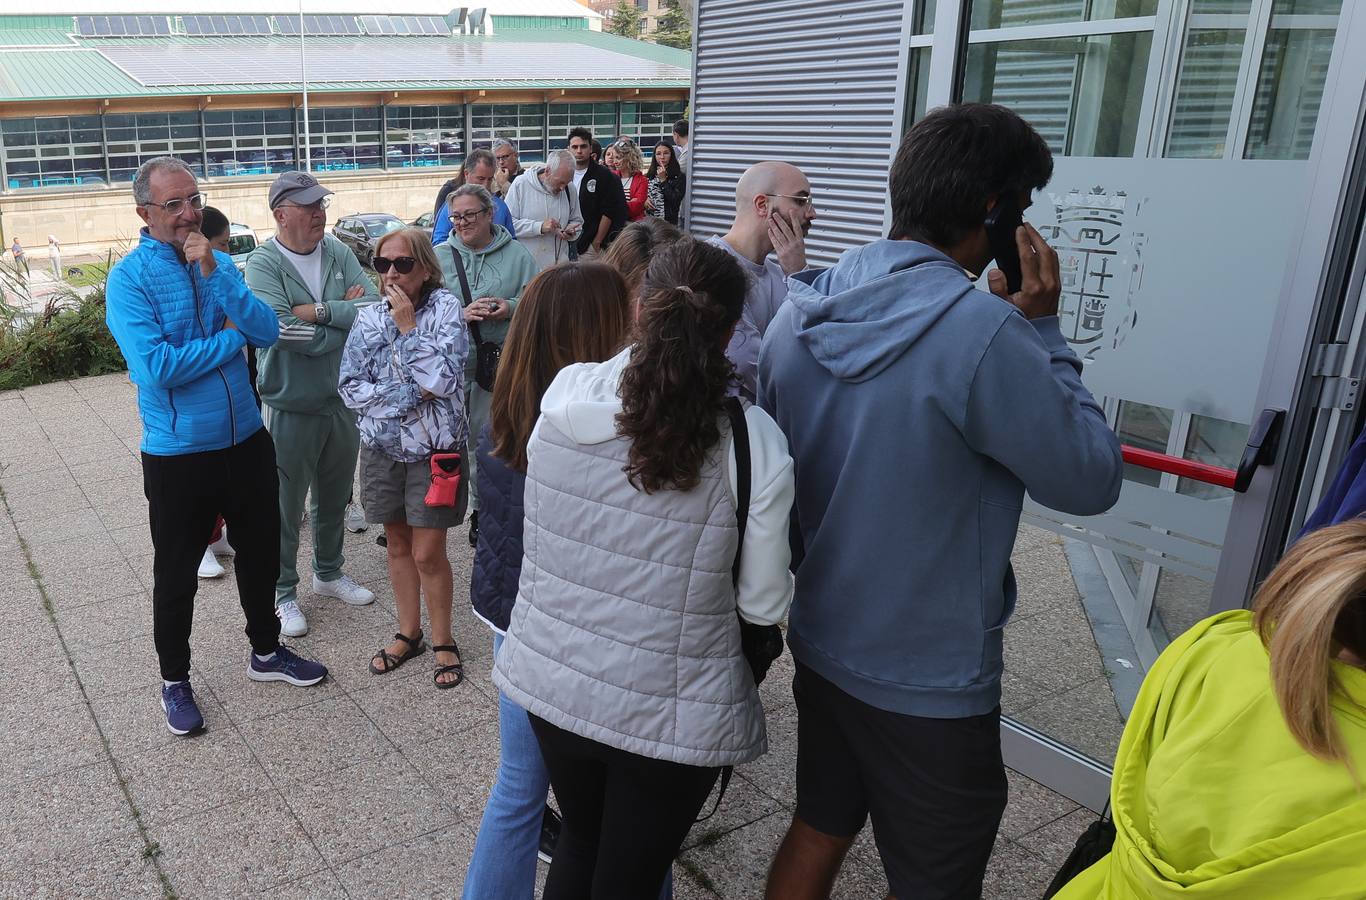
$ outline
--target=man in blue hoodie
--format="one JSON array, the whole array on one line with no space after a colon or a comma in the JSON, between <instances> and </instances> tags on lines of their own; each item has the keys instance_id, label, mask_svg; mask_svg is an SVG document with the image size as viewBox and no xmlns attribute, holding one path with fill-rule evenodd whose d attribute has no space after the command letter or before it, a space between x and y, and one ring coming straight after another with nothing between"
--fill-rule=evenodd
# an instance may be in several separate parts
<instances>
[{"instance_id":1,"label":"man in blue hoodie","mask_svg":"<svg viewBox=\"0 0 1366 900\"><path fill-rule=\"evenodd\" d=\"M1116 501L1123 473L1119 443L1080 377L1081 364L1061 335L1057 315L1060 286L1058 257L1030 225L1015 230L1023 286L1012 294L999 270L989 275L990 295L972 285L994 255L983 221L1002 198L1013 197L1023 209L1052 176L1052 157L1041 137L1016 114L1000 106L967 104L936 109L905 134L890 175L892 237L846 252L832 269L793 275L787 301L768 329L760 359L760 400L785 431L796 466L794 557L800 560L788 635L797 670L793 685L799 720L796 816L771 868L768 898L827 897L846 851L870 814L892 894L917 900L978 897L1007 796L999 733L1002 631L1016 600L1010 558L1026 489L1037 502L1072 515L1099 514Z\"/></svg>"},{"instance_id":2,"label":"man in blue hoodie","mask_svg":"<svg viewBox=\"0 0 1366 900\"><path fill-rule=\"evenodd\" d=\"M136 385L143 428L141 458L154 554L152 599L155 645L164 684L161 699L168 729L179 736L199 731L205 724L190 685L190 636L199 565L219 514L224 518L236 557L236 578L251 647L246 666L248 678L306 686L321 682L328 672L323 665L301 658L279 642L280 624L274 613L274 585L279 572L278 481L274 445L262 422L248 378L244 347L266 348L276 343L280 331L273 311L251 293L228 254L214 251L200 230L205 200L188 165L173 157L156 157L140 166L132 187L137 213L145 221L137 246L115 265L107 279L106 322L128 365L130 379Z\"/></svg>"}]
</instances>

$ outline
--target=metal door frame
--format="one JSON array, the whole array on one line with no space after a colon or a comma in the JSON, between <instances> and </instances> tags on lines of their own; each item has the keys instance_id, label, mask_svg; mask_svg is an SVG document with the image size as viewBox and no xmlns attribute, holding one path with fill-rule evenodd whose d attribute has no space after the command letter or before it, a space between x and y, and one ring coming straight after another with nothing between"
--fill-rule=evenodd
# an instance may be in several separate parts
<instances>
[{"instance_id":1,"label":"metal door frame","mask_svg":"<svg viewBox=\"0 0 1366 900\"><path fill-rule=\"evenodd\" d=\"M1366 359L1361 316L1356 315L1366 274L1366 253L1353 256L1359 237L1366 251L1366 232L1358 232L1366 205L1366 56L1347 52L1350 46L1366 46L1366 14L1359 4L1344 0L1308 167L1310 190L1301 219L1285 233L1299 236L1282 287L1268 355L1261 376L1256 408L1288 409L1287 429L1275 464L1261 469L1247 492L1235 498L1215 582L1210 611L1246 607L1256 583L1281 555L1293 513L1299 516L1324 482L1326 461L1305 456L1310 447L1342 452L1349 421L1336 409L1316 420L1318 391L1324 373L1313 373L1313 348L1329 334L1348 342L1347 364L1360 366ZM930 47L927 109L958 99L969 43L979 42L968 29L971 0L907 0L901 41L897 96L898 130L906 123L911 51ZM1109 800L1110 769L1048 735L1004 717L1001 726L1003 755L1008 765L1090 809L1100 812ZM1190 0L1160 0L1150 25L1153 34L1135 157L1162 156L1190 17ZM1271 17L1271 0L1256 0L1246 20L1248 30L1260 29L1246 44L1229 130L1233 136L1226 158L1241 158L1248 134L1246 116ZM1009 37L1020 39L1065 34L1103 34L1134 30L1136 22L1100 21L1008 29ZM916 8L933 3L935 28L931 34L911 34ZM1172 440L1189 429L1189 415L1173 422ZM883 215L891 222L890 196ZM1339 315L1345 304L1352 321Z\"/></svg>"}]
</instances>

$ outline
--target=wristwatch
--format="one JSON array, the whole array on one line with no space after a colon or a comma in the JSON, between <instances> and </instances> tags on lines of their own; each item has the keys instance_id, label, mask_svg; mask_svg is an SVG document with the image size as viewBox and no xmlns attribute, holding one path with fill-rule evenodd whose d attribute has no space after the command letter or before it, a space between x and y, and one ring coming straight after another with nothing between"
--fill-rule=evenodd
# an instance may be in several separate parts
<instances>
[{"instance_id":1,"label":"wristwatch","mask_svg":"<svg viewBox=\"0 0 1366 900\"><path fill-rule=\"evenodd\" d=\"M324 302L317 302L314 307L315 317L317 324L325 324L330 318L330 309Z\"/></svg>"}]
</instances>

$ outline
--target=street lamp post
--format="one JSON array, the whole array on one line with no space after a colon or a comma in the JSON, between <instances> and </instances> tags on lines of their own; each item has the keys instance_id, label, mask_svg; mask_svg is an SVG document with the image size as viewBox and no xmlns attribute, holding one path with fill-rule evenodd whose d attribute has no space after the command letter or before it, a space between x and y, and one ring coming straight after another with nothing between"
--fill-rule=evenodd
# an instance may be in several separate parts
<instances>
[{"instance_id":1,"label":"street lamp post","mask_svg":"<svg viewBox=\"0 0 1366 900\"><path fill-rule=\"evenodd\" d=\"M310 129L308 98L308 84L306 72L305 34L303 8L303 0L299 0L299 15L298 20L300 36L300 56L303 114L303 141L304 171L311 172Z\"/></svg>"}]
</instances>

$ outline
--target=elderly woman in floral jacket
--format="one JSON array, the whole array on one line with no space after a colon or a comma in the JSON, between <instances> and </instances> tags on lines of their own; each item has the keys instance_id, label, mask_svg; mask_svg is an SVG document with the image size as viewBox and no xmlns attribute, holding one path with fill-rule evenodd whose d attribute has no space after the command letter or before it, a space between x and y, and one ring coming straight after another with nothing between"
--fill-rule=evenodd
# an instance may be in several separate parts
<instances>
[{"instance_id":1,"label":"elderly woman in floral jacket","mask_svg":"<svg viewBox=\"0 0 1366 900\"><path fill-rule=\"evenodd\" d=\"M452 575L445 548L447 530L462 523L466 501L466 478L444 504L427 499L435 469L443 460L462 473L468 426L465 407L464 371L469 342L461 302L442 286L442 272L426 234L412 227L389 233L375 247L373 265L381 277L382 302L362 309L347 339L340 368L339 392L346 405L357 413L362 446L360 456L363 506L369 523L384 524L390 575L400 627L392 642L378 650L369 666L373 674L386 674L426 650L421 629L420 595L426 595L436 657L435 686L452 688L463 679L461 659L451 631Z\"/></svg>"}]
</instances>

